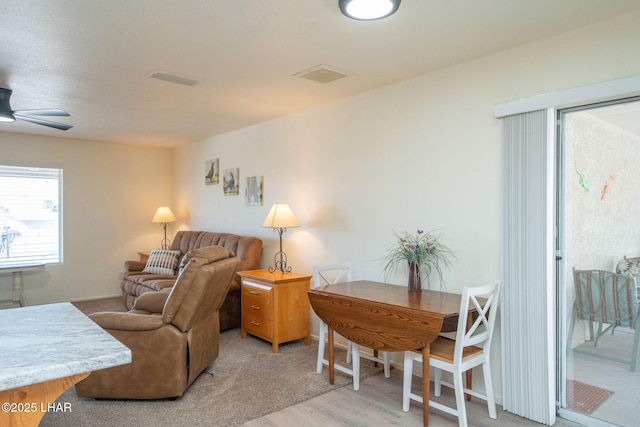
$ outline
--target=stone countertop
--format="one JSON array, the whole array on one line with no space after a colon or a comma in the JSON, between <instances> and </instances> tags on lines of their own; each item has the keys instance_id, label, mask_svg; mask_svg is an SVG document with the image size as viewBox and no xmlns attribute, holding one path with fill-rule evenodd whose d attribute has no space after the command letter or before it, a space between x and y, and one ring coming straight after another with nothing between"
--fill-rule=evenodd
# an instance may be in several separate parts
<instances>
[{"instance_id":1,"label":"stone countertop","mask_svg":"<svg viewBox=\"0 0 640 427\"><path fill-rule=\"evenodd\" d=\"M131 351L96 324L69 302L0 310L0 391L130 363L131 359Z\"/></svg>"}]
</instances>

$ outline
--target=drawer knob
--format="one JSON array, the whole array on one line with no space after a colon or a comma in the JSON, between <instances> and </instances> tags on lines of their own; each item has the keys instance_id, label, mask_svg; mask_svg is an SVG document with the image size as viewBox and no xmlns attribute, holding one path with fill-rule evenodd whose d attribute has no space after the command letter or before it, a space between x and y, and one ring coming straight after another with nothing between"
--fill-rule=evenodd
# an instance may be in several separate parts
<instances>
[{"instance_id":1,"label":"drawer knob","mask_svg":"<svg viewBox=\"0 0 640 427\"><path fill-rule=\"evenodd\" d=\"M255 305L251 305L250 307L255 310L260 310L260 307Z\"/></svg>"},{"instance_id":2,"label":"drawer knob","mask_svg":"<svg viewBox=\"0 0 640 427\"><path fill-rule=\"evenodd\" d=\"M255 295L260 295L260 292L252 290L251 289L250 294Z\"/></svg>"},{"instance_id":3,"label":"drawer knob","mask_svg":"<svg viewBox=\"0 0 640 427\"><path fill-rule=\"evenodd\" d=\"M260 323L255 321L251 321L250 323L255 326L259 326L260 324Z\"/></svg>"}]
</instances>

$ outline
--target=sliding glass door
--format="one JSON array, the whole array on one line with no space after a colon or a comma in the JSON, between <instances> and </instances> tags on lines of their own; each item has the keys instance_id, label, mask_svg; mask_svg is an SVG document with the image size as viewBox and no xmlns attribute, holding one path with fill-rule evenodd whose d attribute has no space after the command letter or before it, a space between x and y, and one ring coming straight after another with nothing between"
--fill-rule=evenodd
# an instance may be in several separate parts
<instances>
[{"instance_id":1,"label":"sliding glass door","mask_svg":"<svg viewBox=\"0 0 640 427\"><path fill-rule=\"evenodd\" d=\"M557 396L560 416L591 426L637 426L640 419L640 364L632 372L634 341L639 339L635 322L638 308L636 283L627 274L640 273L640 99L634 98L558 111L557 178L557 295L558 355Z\"/></svg>"}]
</instances>

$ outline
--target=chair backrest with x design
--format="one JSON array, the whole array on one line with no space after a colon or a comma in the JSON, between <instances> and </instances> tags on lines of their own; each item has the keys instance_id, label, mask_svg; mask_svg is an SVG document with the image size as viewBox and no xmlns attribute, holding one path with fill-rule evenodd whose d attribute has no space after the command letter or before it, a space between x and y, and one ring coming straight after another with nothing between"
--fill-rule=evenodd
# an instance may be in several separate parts
<instances>
[{"instance_id":1,"label":"chair backrest with x design","mask_svg":"<svg viewBox=\"0 0 640 427\"><path fill-rule=\"evenodd\" d=\"M336 265L316 266L313 267L314 288L318 288L322 286L336 284L336 283L352 281L352 273L349 265L345 264L334 264Z\"/></svg>"},{"instance_id":2,"label":"chair backrest with x design","mask_svg":"<svg viewBox=\"0 0 640 427\"><path fill-rule=\"evenodd\" d=\"M486 354L489 350L496 317L498 311L497 306L499 295L500 281L488 285L475 287L464 287L462 294L456 337L456 345L454 353L454 360L459 362L462 360L465 347L474 346L481 347ZM469 319L473 322L469 326ZM475 311L470 312L473 308Z\"/></svg>"}]
</instances>

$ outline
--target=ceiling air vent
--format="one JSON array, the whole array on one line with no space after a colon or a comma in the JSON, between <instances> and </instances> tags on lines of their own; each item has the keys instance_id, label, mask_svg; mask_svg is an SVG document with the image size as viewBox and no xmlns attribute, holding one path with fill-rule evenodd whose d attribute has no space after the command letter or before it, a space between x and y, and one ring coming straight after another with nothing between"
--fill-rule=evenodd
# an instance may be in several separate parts
<instances>
[{"instance_id":1,"label":"ceiling air vent","mask_svg":"<svg viewBox=\"0 0 640 427\"><path fill-rule=\"evenodd\" d=\"M147 75L148 77L168 82L173 83L189 86L194 86L202 81L201 80L189 77L179 75L162 71L154 71Z\"/></svg>"},{"instance_id":2,"label":"ceiling air vent","mask_svg":"<svg viewBox=\"0 0 640 427\"><path fill-rule=\"evenodd\" d=\"M329 68L325 65L319 65L293 75L294 76L310 80L324 84L328 83L347 76L347 75L334 69Z\"/></svg>"}]
</instances>

